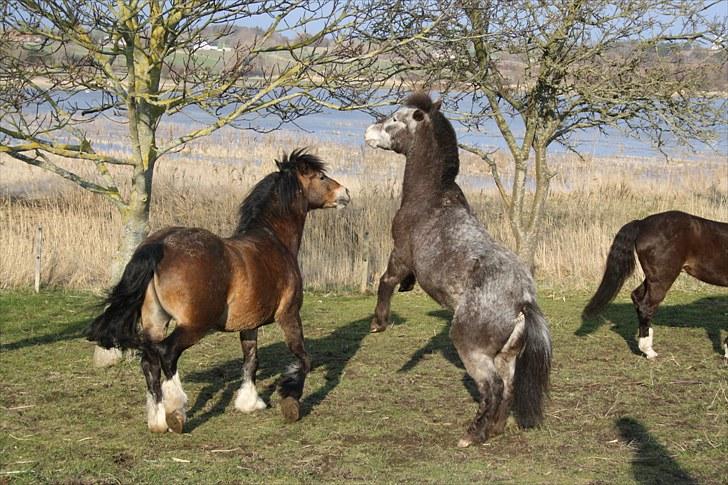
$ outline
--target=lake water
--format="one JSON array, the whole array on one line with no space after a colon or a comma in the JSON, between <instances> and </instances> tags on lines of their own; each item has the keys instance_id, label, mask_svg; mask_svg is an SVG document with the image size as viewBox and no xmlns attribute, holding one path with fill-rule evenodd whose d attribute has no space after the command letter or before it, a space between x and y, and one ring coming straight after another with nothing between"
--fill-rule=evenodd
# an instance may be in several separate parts
<instances>
[{"instance_id":1,"label":"lake water","mask_svg":"<svg viewBox=\"0 0 728 485\"><path fill-rule=\"evenodd\" d=\"M284 124L279 130L292 136L301 135L324 142L330 141L360 147L363 143L363 135L367 126L373 122L373 117L363 112L344 112L327 109L323 112L300 118L293 123ZM633 138L615 128L609 128L604 135L596 129L586 130L576 134L572 141L578 150L585 156L631 158L660 158L664 157L647 141ZM728 124L719 130L718 138L712 147L700 143L696 148L696 152L692 152L689 148L672 143L664 150L674 159L725 159L728 164ZM453 122L459 141L487 150L499 149L507 151L506 145L493 121L489 119L478 132L470 131L457 122ZM213 119L199 109L191 108L184 112L165 119L162 125L163 131L166 126L181 130L188 130L208 123ZM82 107L94 106L100 97L95 93L80 92L73 96L73 101ZM247 120L244 118L238 123L244 125L248 123L261 129L272 129L276 127L276 120L261 118ZM524 126L516 119L512 119L512 129L516 136L522 135ZM549 149L551 153L562 153L567 151L565 147L555 143ZM115 148L124 152L126 143L123 139L111 143ZM232 128L225 128L217 135L223 135ZM96 148L103 149L103 145Z\"/></svg>"}]
</instances>

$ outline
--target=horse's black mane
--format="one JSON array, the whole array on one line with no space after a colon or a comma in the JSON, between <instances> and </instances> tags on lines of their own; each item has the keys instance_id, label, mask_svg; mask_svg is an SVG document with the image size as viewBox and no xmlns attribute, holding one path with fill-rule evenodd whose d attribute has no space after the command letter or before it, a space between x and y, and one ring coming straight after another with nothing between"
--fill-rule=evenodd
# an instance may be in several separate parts
<instances>
[{"instance_id":1,"label":"horse's black mane","mask_svg":"<svg viewBox=\"0 0 728 485\"><path fill-rule=\"evenodd\" d=\"M267 225L270 220L277 217L284 217L290 213L296 200L300 194L300 184L297 177L297 173L326 172L325 164L316 156L306 152L305 148L293 150L289 155L284 155L281 160L276 160L278 171L267 175L251 189L239 208L239 219L237 227L233 233L233 237L238 237L255 228Z\"/></svg>"},{"instance_id":2,"label":"horse's black mane","mask_svg":"<svg viewBox=\"0 0 728 485\"><path fill-rule=\"evenodd\" d=\"M404 106L408 106L420 109L425 112L429 113L433 106L433 103L430 97L426 92L419 91L412 94L406 98L403 104Z\"/></svg>"},{"instance_id":3,"label":"horse's black mane","mask_svg":"<svg viewBox=\"0 0 728 485\"><path fill-rule=\"evenodd\" d=\"M420 91L412 94L404 101L403 105L419 109L429 114L432 121L434 137L440 149L440 153L443 158L443 170L441 175L443 187L445 188L454 183L459 171L459 152L457 141L456 134L451 124L435 105L429 95Z\"/></svg>"}]
</instances>

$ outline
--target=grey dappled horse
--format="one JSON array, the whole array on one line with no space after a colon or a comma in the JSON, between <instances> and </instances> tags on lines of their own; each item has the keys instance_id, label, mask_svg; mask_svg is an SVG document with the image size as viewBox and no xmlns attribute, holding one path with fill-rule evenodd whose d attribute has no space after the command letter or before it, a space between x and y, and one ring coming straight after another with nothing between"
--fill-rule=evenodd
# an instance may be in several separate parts
<instances>
[{"instance_id":1,"label":"grey dappled horse","mask_svg":"<svg viewBox=\"0 0 728 485\"><path fill-rule=\"evenodd\" d=\"M548 387L551 362L551 341L547 323L536 302L534 282L529 271L516 255L493 240L472 212L464 195L455 181L459 168L457 140L452 126L440 111L440 102L433 103L427 94L413 94L391 117L367 127L365 139L370 146L393 151L406 156L402 201L392 225L394 245L386 271L379 282L377 307L371 326L372 332L383 331L389 324L390 302L395 285L406 292L417 280L427 294L454 313L450 331L452 341L469 375L474 379L481 396L476 415L458 446L466 446L503 432L512 403L519 426L530 427L543 421L543 407Z\"/></svg>"}]
</instances>

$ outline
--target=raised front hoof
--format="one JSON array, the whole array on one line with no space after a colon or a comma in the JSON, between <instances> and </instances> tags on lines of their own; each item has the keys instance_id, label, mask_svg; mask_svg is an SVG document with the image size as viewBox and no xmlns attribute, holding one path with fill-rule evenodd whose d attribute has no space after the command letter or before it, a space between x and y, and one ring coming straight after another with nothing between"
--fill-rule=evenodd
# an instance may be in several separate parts
<instances>
[{"instance_id":1,"label":"raised front hoof","mask_svg":"<svg viewBox=\"0 0 728 485\"><path fill-rule=\"evenodd\" d=\"M170 431L180 434L183 433L185 421L185 417L184 413L178 410L176 410L171 413L166 414L166 422L168 427Z\"/></svg>"},{"instance_id":2,"label":"raised front hoof","mask_svg":"<svg viewBox=\"0 0 728 485\"><path fill-rule=\"evenodd\" d=\"M375 318L371 321L370 328L371 333L379 333L385 331L388 327L389 325L385 323L386 324L382 324Z\"/></svg>"},{"instance_id":3,"label":"raised front hoof","mask_svg":"<svg viewBox=\"0 0 728 485\"><path fill-rule=\"evenodd\" d=\"M282 399L280 403L281 411L285 422L292 423L298 421L300 418L300 404L298 400L292 397L287 397Z\"/></svg>"}]
</instances>

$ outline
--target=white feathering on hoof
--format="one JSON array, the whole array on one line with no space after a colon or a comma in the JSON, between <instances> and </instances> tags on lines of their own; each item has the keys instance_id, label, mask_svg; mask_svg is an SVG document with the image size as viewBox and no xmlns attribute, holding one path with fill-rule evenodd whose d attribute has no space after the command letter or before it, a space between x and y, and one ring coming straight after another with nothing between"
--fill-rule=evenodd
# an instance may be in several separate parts
<instances>
[{"instance_id":1,"label":"white feathering on hoof","mask_svg":"<svg viewBox=\"0 0 728 485\"><path fill-rule=\"evenodd\" d=\"M252 381L245 381L237 393L234 406L238 410L245 413L251 413L257 410L265 409L267 407L264 401L260 398Z\"/></svg>"},{"instance_id":2,"label":"white feathering on hoof","mask_svg":"<svg viewBox=\"0 0 728 485\"><path fill-rule=\"evenodd\" d=\"M168 431L168 426L166 420L166 414L163 402L156 403L151 393L147 393L147 405L146 403L148 418L148 428L153 432L162 433Z\"/></svg>"},{"instance_id":3,"label":"white feathering on hoof","mask_svg":"<svg viewBox=\"0 0 728 485\"><path fill-rule=\"evenodd\" d=\"M175 411L181 411L184 415L184 409L187 402L187 397L182 388L178 372L171 379L167 380L162 383L163 401L166 413L171 413Z\"/></svg>"},{"instance_id":4,"label":"white feathering on hoof","mask_svg":"<svg viewBox=\"0 0 728 485\"><path fill-rule=\"evenodd\" d=\"M284 375L289 376L296 376L300 371L301 366L299 362L294 362L290 364L289 364L286 369L284 373Z\"/></svg>"},{"instance_id":5,"label":"white feathering on hoof","mask_svg":"<svg viewBox=\"0 0 728 485\"><path fill-rule=\"evenodd\" d=\"M653 337L653 328L648 328L648 337L640 337L638 345L640 350L645 354L648 359L654 359L659 355L652 349Z\"/></svg>"}]
</instances>

